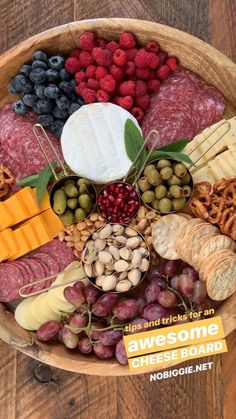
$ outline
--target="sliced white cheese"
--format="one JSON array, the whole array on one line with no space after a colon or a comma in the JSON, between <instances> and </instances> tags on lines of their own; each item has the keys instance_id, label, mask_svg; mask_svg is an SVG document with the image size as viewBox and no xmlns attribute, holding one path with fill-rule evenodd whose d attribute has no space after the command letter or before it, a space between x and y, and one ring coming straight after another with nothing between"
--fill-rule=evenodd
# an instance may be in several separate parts
<instances>
[{"instance_id":1,"label":"sliced white cheese","mask_svg":"<svg viewBox=\"0 0 236 419\"><path fill-rule=\"evenodd\" d=\"M227 177L236 176L236 160L234 160L232 153L228 150L218 155L215 160L218 162L221 168L227 175Z\"/></svg>"},{"instance_id":2,"label":"sliced white cheese","mask_svg":"<svg viewBox=\"0 0 236 419\"><path fill-rule=\"evenodd\" d=\"M131 162L126 153L124 138L124 128L126 120L130 119L139 127L135 118L126 110L118 106L111 103L95 103L82 106L79 110L72 114L67 121L64 126L61 137L61 141L62 151L66 162L73 172L94 182L100 184L120 179L125 176L131 166Z\"/></svg>"},{"instance_id":3,"label":"sliced white cheese","mask_svg":"<svg viewBox=\"0 0 236 419\"><path fill-rule=\"evenodd\" d=\"M226 171L221 167L220 166L218 161L214 160L213 160L209 162L208 165L209 168L216 180L220 180L220 179L228 177Z\"/></svg>"},{"instance_id":4,"label":"sliced white cheese","mask_svg":"<svg viewBox=\"0 0 236 419\"><path fill-rule=\"evenodd\" d=\"M20 302L16 308L15 313L15 318L17 323L23 328L30 331L37 330L38 326L38 321L35 320L32 315L31 310L31 305L34 301L36 297L32 295L32 297L25 298L24 300Z\"/></svg>"},{"instance_id":5,"label":"sliced white cheese","mask_svg":"<svg viewBox=\"0 0 236 419\"><path fill-rule=\"evenodd\" d=\"M214 184L216 180L211 171L208 167L209 166L205 166L198 170L194 173L192 174L193 178L194 184L205 181L209 182L213 185Z\"/></svg>"},{"instance_id":6,"label":"sliced white cheese","mask_svg":"<svg viewBox=\"0 0 236 419\"><path fill-rule=\"evenodd\" d=\"M30 308L32 315L36 322L38 322L38 327L40 326L47 321L52 320L58 320L62 317L61 316L60 312L55 310L49 305L48 294L49 293L45 292L37 296L35 300L31 303Z\"/></svg>"}]
</instances>

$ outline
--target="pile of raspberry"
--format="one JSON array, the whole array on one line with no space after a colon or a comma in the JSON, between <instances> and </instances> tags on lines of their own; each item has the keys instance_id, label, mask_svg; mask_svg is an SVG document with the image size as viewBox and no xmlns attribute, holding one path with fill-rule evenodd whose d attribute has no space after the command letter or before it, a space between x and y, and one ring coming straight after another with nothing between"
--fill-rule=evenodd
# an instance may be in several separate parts
<instances>
[{"instance_id":1,"label":"pile of raspberry","mask_svg":"<svg viewBox=\"0 0 236 419\"><path fill-rule=\"evenodd\" d=\"M65 67L68 73L74 75L76 82L75 92L82 97L86 104L97 102L111 102L120 106L126 109L133 114L136 119L141 122L147 109L149 108L151 95L159 90L161 82L167 78L171 72L177 68L176 58L168 55L165 51L161 50L159 44L155 41L149 41L143 47L138 46L137 41L133 33L129 32L123 32L120 36L118 41L108 41L103 38L95 37L95 34L91 32L84 32L79 39L79 47L72 50L65 63Z\"/></svg>"}]
</instances>

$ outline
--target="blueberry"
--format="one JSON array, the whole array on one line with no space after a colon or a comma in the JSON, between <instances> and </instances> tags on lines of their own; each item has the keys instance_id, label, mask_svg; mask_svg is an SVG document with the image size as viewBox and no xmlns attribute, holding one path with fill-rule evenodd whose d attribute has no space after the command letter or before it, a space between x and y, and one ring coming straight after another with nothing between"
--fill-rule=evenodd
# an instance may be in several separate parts
<instances>
[{"instance_id":1,"label":"blueberry","mask_svg":"<svg viewBox=\"0 0 236 419\"><path fill-rule=\"evenodd\" d=\"M50 68L54 69L59 71L60 70L64 67L64 57L62 56L51 56L48 61L48 64Z\"/></svg>"},{"instance_id":2,"label":"blueberry","mask_svg":"<svg viewBox=\"0 0 236 419\"><path fill-rule=\"evenodd\" d=\"M59 79L59 75L58 71L57 71L53 69L48 69L46 73L47 73L47 77L48 81L53 83L58 81Z\"/></svg>"},{"instance_id":3,"label":"blueberry","mask_svg":"<svg viewBox=\"0 0 236 419\"><path fill-rule=\"evenodd\" d=\"M74 90L70 83L71 82L63 81L59 83L59 87L62 92L66 94L70 94L73 93Z\"/></svg>"},{"instance_id":4,"label":"blueberry","mask_svg":"<svg viewBox=\"0 0 236 419\"><path fill-rule=\"evenodd\" d=\"M68 72L63 68L59 71L59 74L62 81L70 81L70 76Z\"/></svg>"},{"instance_id":5,"label":"blueberry","mask_svg":"<svg viewBox=\"0 0 236 419\"><path fill-rule=\"evenodd\" d=\"M29 109L24 103L22 100L18 100L14 102L12 106L13 111L17 114L22 116L28 113Z\"/></svg>"},{"instance_id":6,"label":"blueberry","mask_svg":"<svg viewBox=\"0 0 236 419\"><path fill-rule=\"evenodd\" d=\"M45 70L47 70L48 67L46 62L38 60L34 61L33 60L32 67L31 65L32 69L37 68L41 68Z\"/></svg>"},{"instance_id":7,"label":"blueberry","mask_svg":"<svg viewBox=\"0 0 236 419\"><path fill-rule=\"evenodd\" d=\"M68 112L70 116L72 114L80 108L80 104L75 102L72 102L69 107Z\"/></svg>"},{"instance_id":8,"label":"blueberry","mask_svg":"<svg viewBox=\"0 0 236 419\"><path fill-rule=\"evenodd\" d=\"M40 99L44 99L45 97L44 90L46 86L47 85L42 84L38 84L34 86L34 89L36 94Z\"/></svg>"},{"instance_id":9,"label":"blueberry","mask_svg":"<svg viewBox=\"0 0 236 419\"><path fill-rule=\"evenodd\" d=\"M39 114L37 107L37 106L36 104L33 108L33 111L37 114Z\"/></svg>"},{"instance_id":10,"label":"blueberry","mask_svg":"<svg viewBox=\"0 0 236 419\"><path fill-rule=\"evenodd\" d=\"M44 92L45 96L52 99L56 99L59 95L59 91L58 87L54 84L49 84L44 90Z\"/></svg>"},{"instance_id":11,"label":"blueberry","mask_svg":"<svg viewBox=\"0 0 236 419\"><path fill-rule=\"evenodd\" d=\"M34 68L30 73L29 77L33 83L38 84L42 83L46 80L47 76L46 75L46 71L44 69L40 68Z\"/></svg>"},{"instance_id":12,"label":"blueberry","mask_svg":"<svg viewBox=\"0 0 236 419\"><path fill-rule=\"evenodd\" d=\"M39 99L37 103L37 107L38 113L42 114L46 114L51 112L53 108L54 104L54 101L50 99L46 98L44 99Z\"/></svg>"},{"instance_id":13,"label":"blueberry","mask_svg":"<svg viewBox=\"0 0 236 419\"><path fill-rule=\"evenodd\" d=\"M14 86L17 93L28 93L32 92L33 88L33 86L31 82L23 75L17 75L14 79Z\"/></svg>"},{"instance_id":14,"label":"blueberry","mask_svg":"<svg viewBox=\"0 0 236 419\"><path fill-rule=\"evenodd\" d=\"M8 92L12 94L17 94L16 86L15 85L14 78L12 78L9 83L7 87Z\"/></svg>"},{"instance_id":15,"label":"blueberry","mask_svg":"<svg viewBox=\"0 0 236 419\"><path fill-rule=\"evenodd\" d=\"M39 60L42 61L47 62L48 59L47 54L42 51L38 50L34 52L32 56L33 61Z\"/></svg>"},{"instance_id":16,"label":"blueberry","mask_svg":"<svg viewBox=\"0 0 236 419\"><path fill-rule=\"evenodd\" d=\"M29 65L27 65L25 64L21 66L19 72L21 74L27 77L29 77L29 74L31 70L31 66Z\"/></svg>"},{"instance_id":17,"label":"blueberry","mask_svg":"<svg viewBox=\"0 0 236 419\"><path fill-rule=\"evenodd\" d=\"M77 103L81 105L79 106L83 106L85 104L84 100L80 97L79 96L76 100Z\"/></svg>"},{"instance_id":18,"label":"blueberry","mask_svg":"<svg viewBox=\"0 0 236 419\"><path fill-rule=\"evenodd\" d=\"M73 90L75 89L76 85L76 80L75 79L71 79L70 84Z\"/></svg>"},{"instance_id":19,"label":"blueberry","mask_svg":"<svg viewBox=\"0 0 236 419\"><path fill-rule=\"evenodd\" d=\"M54 119L52 115L50 114L42 114L37 117L38 122L43 126L49 126L53 123Z\"/></svg>"},{"instance_id":20,"label":"blueberry","mask_svg":"<svg viewBox=\"0 0 236 419\"><path fill-rule=\"evenodd\" d=\"M65 110L69 108L70 104L70 103L69 99L65 96L60 96L60 97L56 99L56 103L58 108L62 110ZM62 118L57 118L60 119Z\"/></svg>"},{"instance_id":21,"label":"blueberry","mask_svg":"<svg viewBox=\"0 0 236 419\"><path fill-rule=\"evenodd\" d=\"M66 120L68 118L68 114L66 110L59 109L57 106L53 109L52 115L53 113L53 116L57 119Z\"/></svg>"},{"instance_id":22,"label":"blueberry","mask_svg":"<svg viewBox=\"0 0 236 419\"><path fill-rule=\"evenodd\" d=\"M52 133L57 137L60 137L62 132L63 127L65 123L64 121L60 120L55 120L52 124L50 128Z\"/></svg>"},{"instance_id":23,"label":"blueberry","mask_svg":"<svg viewBox=\"0 0 236 419\"><path fill-rule=\"evenodd\" d=\"M37 104L38 98L35 94L24 94L23 99L22 99L25 105L30 106L28 107L33 107Z\"/></svg>"}]
</instances>

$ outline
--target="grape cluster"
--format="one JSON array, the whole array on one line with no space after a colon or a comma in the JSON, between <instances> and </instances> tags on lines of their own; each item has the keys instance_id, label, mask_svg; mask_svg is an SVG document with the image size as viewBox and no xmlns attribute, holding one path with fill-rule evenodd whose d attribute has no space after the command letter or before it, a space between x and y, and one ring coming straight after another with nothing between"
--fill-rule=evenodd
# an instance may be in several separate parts
<instances>
[{"instance_id":1,"label":"grape cluster","mask_svg":"<svg viewBox=\"0 0 236 419\"><path fill-rule=\"evenodd\" d=\"M188 313L192 310L202 310L210 308L211 304L206 295L206 284L200 280L197 273L192 267L185 265L180 261L167 261L161 269L157 268L150 269L147 275L147 286L142 294L124 298L113 292L104 293L91 285L85 287L83 283L78 281L71 287L65 288L64 293L66 299L77 308L72 315L65 316L60 322L54 321L49 321L45 323L37 330L37 338L42 341L48 341L56 338L70 349L76 349L83 354L89 354L93 352L98 358L109 359L115 357L120 364L127 364L127 358L123 341L123 334L127 332L125 326L129 324L134 326L139 324L138 328L133 327L133 333L151 329L147 327L147 322L159 320L162 328L163 326L162 319L168 318L172 315Z\"/></svg>"}]
</instances>

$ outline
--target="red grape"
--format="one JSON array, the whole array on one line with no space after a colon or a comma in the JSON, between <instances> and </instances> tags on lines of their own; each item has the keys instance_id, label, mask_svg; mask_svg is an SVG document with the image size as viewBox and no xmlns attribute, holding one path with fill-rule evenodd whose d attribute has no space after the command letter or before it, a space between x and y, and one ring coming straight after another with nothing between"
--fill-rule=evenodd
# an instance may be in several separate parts
<instances>
[{"instance_id":1,"label":"red grape","mask_svg":"<svg viewBox=\"0 0 236 419\"><path fill-rule=\"evenodd\" d=\"M63 327L61 331L61 337L64 344L67 348L72 349L76 348L78 344L79 340L79 339L78 335L75 334L65 327Z\"/></svg>"},{"instance_id":2,"label":"red grape","mask_svg":"<svg viewBox=\"0 0 236 419\"><path fill-rule=\"evenodd\" d=\"M81 328L85 327L87 323L87 319L84 315L77 313L71 317L69 321L69 325L72 326L76 328Z\"/></svg>"},{"instance_id":3,"label":"red grape","mask_svg":"<svg viewBox=\"0 0 236 419\"><path fill-rule=\"evenodd\" d=\"M81 353L87 354L92 352L93 351L93 347L88 337L83 337L79 339L78 345L78 349L79 349Z\"/></svg>"},{"instance_id":4,"label":"red grape","mask_svg":"<svg viewBox=\"0 0 236 419\"><path fill-rule=\"evenodd\" d=\"M209 300L209 299L206 298L204 301L197 305L197 310L200 311L208 310L212 308L212 304Z\"/></svg>"},{"instance_id":5,"label":"red grape","mask_svg":"<svg viewBox=\"0 0 236 419\"><path fill-rule=\"evenodd\" d=\"M99 340L102 333L104 333L101 331L97 331L92 329L104 329L106 327L103 322L98 321L94 321L91 323L91 327L89 332L88 332L91 338L95 340Z\"/></svg>"},{"instance_id":6,"label":"red grape","mask_svg":"<svg viewBox=\"0 0 236 419\"><path fill-rule=\"evenodd\" d=\"M77 307L80 307L86 300L85 301L85 296L83 290L78 287L74 287L69 286L64 289L64 295L66 300L73 305Z\"/></svg>"},{"instance_id":7,"label":"red grape","mask_svg":"<svg viewBox=\"0 0 236 419\"><path fill-rule=\"evenodd\" d=\"M159 285L159 287L163 290L167 288L167 283L166 279L163 278L165 277L160 278L156 278L158 277L151 279L151 281L149 282Z\"/></svg>"},{"instance_id":8,"label":"red grape","mask_svg":"<svg viewBox=\"0 0 236 419\"><path fill-rule=\"evenodd\" d=\"M73 288L77 290L77 291L81 291L83 294L86 288L83 282L82 281L78 281L73 284Z\"/></svg>"},{"instance_id":9,"label":"red grape","mask_svg":"<svg viewBox=\"0 0 236 419\"><path fill-rule=\"evenodd\" d=\"M148 304L155 302L158 300L158 297L161 291L160 286L155 283L152 283L146 288L145 293L145 297L147 301Z\"/></svg>"},{"instance_id":10,"label":"red grape","mask_svg":"<svg viewBox=\"0 0 236 419\"><path fill-rule=\"evenodd\" d=\"M119 298L117 294L111 292L107 292L107 293L99 297L93 305L92 307L93 311L94 314L99 317L104 317L108 315L116 305L118 301Z\"/></svg>"},{"instance_id":11,"label":"red grape","mask_svg":"<svg viewBox=\"0 0 236 419\"><path fill-rule=\"evenodd\" d=\"M169 283L171 283L171 287L176 290L178 291L179 289L179 275L176 275L171 278L171 282Z\"/></svg>"},{"instance_id":12,"label":"red grape","mask_svg":"<svg viewBox=\"0 0 236 419\"><path fill-rule=\"evenodd\" d=\"M159 304L160 304L164 307L169 308L176 307L178 303L176 296L172 291L168 290L163 290L165 291L161 291L158 296L158 300Z\"/></svg>"},{"instance_id":13,"label":"red grape","mask_svg":"<svg viewBox=\"0 0 236 419\"><path fill-rule=\"evenodd\" d=\"M168 261L164 264L163 269L163 273L168 276L172 277L177 274L178 266L178 265L176 261L170 261L172 260Z\"/></svg>"},{"instance_id":14,"label":"red grape","mask_svg":"<svg viewBox=\"0 0 236 419\"><path fill-rule=\"evenodd\" d=\"M129 324L134 325L140 325L141 327L136 329L131 332L129 332L130 334L137 333L138 333L144 330L145 331L149 329L145 327L145 325L147 322L147 320L143 318L137 318L135 319Z\"/></svg>"},{"instance_id":15,"label":"red grape","mask_svg":"<svg viewBox=\"0 0 236 419\"><path fill-rule=\"evenodd\" d=\"M84 292L86 300L88 304L94 304L95 302L101 294L101 291L93 286L92 285L88 285L85 289Z\"/></svg>"},{"instance_id":16,"label":"red grape","mask_svg":"<svg viewBox=\"0 0 236 419\"><path fill-rule=\"evenodd\" d=\"M141 315L143 314L143 311L147 303L145 297L141 294L136 296L136 300L138 304L138 313L136 314Z\"/></svg>"},{"instance_id":17,"label":"red grape","mask_svg":"<svg viewBox=\"0 0 236 419\"><path fill-rule=\"evenodd\" d=\"M163 276L163 274L159 268L150 268L147 273L146 278L147 280L151 282L153 280L151 279L158 278L162 278Z\"/></svg>"},{"instance_id":18,"label":"red grape","mask_svg":"<svg viewBox=\"0 0 236 419\"><path fill-rule=\"evenodd\" d=\"M122 338L117 344L116 347L115 351L115 355L117 360L120 364L124 364L124 365L128 363L128 359L126 353L125 346Z\"/></svg>"},{"instance_id":19,"label":"red grape","mask_svg":"<svg viewBox=\"0 0 236 419\"><path fill-rule=\"evenodd\" d=\"M134 299L127 299L122 301L117 304L113 311L115 316L120 320L128 320L133 318L133 317L137 315L138 311L138 304L136 300Z\"/></svg>"},{"instance_id":20,"label":"red grape","mask_svg":"<svg viewBox=\"0 0 236 419\"><path fill-rule=\"evenodd\" d=\"M191 301L198 304L203 302L205 300L206 296L206 286L205 282L198 280L194 282L193 289L193 293L191 297Z\"/></svg>"},{"instance_id":21,"label":"red grape","mask_svg":"<svg viewBox=\"0 0 236 419\"><path fill-rule=\"evenodd\" d=\"M156 303L155 304L151 304L146 307L143 314L145 319L146 318L148 321L152 321L156 320L164 318L162 317L167 317L169 313L168 309Z\"/></svg>"},{"instance_id":22,"label":"red grape","mask_svg":"<svg viewBox=\"0 0 236 419\"><path fill-rule=\"evenodd\" d=\"M197 272L194 268L190 267L185 267L182 272L182 274L186 274L187 275L193 279L193 281L199 280L199 276Z\"/></svg>"},{"instance_id":23,"label":"red grape","mask_svg":"<svg viewBox=\"0 0 236 419\"><path fill-rule=\"evenodd\" d=\"M122 337L122 332L117 330L107 330L102 333L100 337L100 342L104 345L113 345L117 344L117 343Z\"/></svg>"},{"instance_id":24,"label":"red grape","mask_svg":"<svg viewBox=\"0 0 236 419\"><path fill-rule=\"evenodd\" d=\"M93 347L94 351L97 356L98 357L102 359L109 359L113 357L115 352L115 347L111 345L104 345L100 342L96 342Z\"/></svg>"},{"instance_id":25,"label":"red grape","mask_svg":"<svg viewBox=\"0 0 236 419\"><path fill-rule=\"evenodd\" d=\"M185 274L181 274L179 277L179 289L183 296L187 297L191 297L193 292L193 286L194 282L192 278L189 276Z\"/></svg>"},{"instance_id":26,"label":"red grape","mask_svg":"<svg viewBox=\"0 0 236 419\"><path fill-rule=\"evenodd\" d=\"M41 341L48 341L51 339L56 336L59 330L59 323L56 321L52 320L44 323L38 328L37 333L37 338Z\"/></svg>"}]
</instances>

